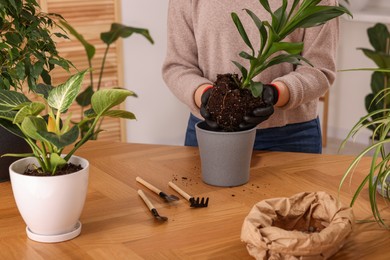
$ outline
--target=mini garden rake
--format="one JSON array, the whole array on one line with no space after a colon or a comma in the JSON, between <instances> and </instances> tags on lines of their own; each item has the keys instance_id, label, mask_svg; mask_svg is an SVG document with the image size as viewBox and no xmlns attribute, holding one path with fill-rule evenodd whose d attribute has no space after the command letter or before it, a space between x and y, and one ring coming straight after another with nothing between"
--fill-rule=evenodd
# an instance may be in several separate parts
<instances>
[{"instance_id":1,"label":"mini garden rake","mask_svg":"<svg viewBox=\"0 0 390 260\"><path fill-rule=\"evenodd\" d=\"M168 185L176 191L187 200L190 202L190 207L199 208L203 207L207 207L208 205L209 198L203 198L205 197L199 198L200 197L195 198L190 195L184 191L175 184L173 182L169 182Z\"/></svg>"}]
</instances>

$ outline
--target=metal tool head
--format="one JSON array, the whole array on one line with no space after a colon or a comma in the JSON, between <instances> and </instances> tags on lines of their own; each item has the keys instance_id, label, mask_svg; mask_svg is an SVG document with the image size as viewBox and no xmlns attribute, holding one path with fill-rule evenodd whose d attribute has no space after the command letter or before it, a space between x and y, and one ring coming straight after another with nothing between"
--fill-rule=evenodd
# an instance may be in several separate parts
<instances>
[{"instance_id":1,"label":"metal tool head","mask_svg":"<svg viewBox=\"0 0 390 260\"><path fill-rule=\"evenodd\" d=\"M159 215L159 214L155 208L154 207L151 211L156 220L163 222L168 220L168 218L164 216Z\"/></svg>"},{"instance_id":2,"label":"metal tool head","mask_svg":"<svg viewBox=\"0 0 390 260\"><path fill-rule=\"evenodd\" d=\"M160 192L159 195L161 197L167 202L170 202L179 200L179 198L177 196L173 195L169 195L163 192Z\"/></svg>"},{"instance_id":3,"label":"metal tool head","mask_svg":"<svg viewBox=\"0 0 390 260\"><path fill-rule=\"evenodd\" d=\"M207 207L208 205L209 200L208 196L207 198L198 198L200 197L196 198L193 197L189 199L190 205L190 207L199 208L203 207Z\"/></svg>"}]
</instances>

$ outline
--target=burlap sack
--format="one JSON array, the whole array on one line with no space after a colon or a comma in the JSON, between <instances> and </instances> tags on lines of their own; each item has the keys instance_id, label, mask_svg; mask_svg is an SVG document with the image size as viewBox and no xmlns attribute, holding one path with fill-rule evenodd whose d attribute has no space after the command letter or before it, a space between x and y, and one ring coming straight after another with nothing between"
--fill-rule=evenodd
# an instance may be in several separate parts
<instances>
[{"instance_id":1,"label":"burlap sack","mask_svg":"<svg viewBox=\"0 0 390 260\"><path fill-rule=\"evenodd\" d=\"M242 227L241 236L242 241L245 242L249 254L257 259L327 259L338 251L343 245L347 237L351 232L354 219L352 209L348 207L344 207L334 198L330 195L324 192L315 192L311 193L304 192L295 195L289 198L275 198L263 200L255 205L245 219Z\"/></svg>"}]
</instances>

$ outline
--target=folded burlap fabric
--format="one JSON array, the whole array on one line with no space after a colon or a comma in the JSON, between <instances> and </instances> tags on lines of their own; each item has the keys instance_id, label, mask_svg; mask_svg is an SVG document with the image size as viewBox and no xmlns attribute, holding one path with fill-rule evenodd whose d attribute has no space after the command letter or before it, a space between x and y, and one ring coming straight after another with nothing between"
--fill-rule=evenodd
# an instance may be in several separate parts
<instances>
[{"instance_id":1,"label":"folded burlap fabric","mask_svg":"<svg viewBox=\"0 0 390 260\"><path fill-rule=\"evenodd\" d=\"M339 201L328 194L324 192L304 192L295 195L289 198L277 198L267 199L255 204L248 215L245 219L242 227L241 236L242 241L245 242L249 254L258 259L327 259L334 254L343 246L346 239L352 230L354 218L352 208L342 206Z\"/></svg>"}]
</instances>

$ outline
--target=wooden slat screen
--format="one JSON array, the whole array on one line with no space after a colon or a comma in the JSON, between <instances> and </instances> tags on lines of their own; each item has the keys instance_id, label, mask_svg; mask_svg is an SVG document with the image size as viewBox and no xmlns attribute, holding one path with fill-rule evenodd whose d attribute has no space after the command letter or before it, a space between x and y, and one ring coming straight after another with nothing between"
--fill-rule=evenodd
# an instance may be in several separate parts
<instances>
[{"instance_id":1,"label":"wooden slat screen","mask_svg":"<svg viewBox=\"0 0 390 260\"><path fill-rule=\"evenodd\" d=\"M93 59L94 77L94 81L95 91L97 83L103 56L106 46L100 39L100 33L109 30L112 22L120 22L119 5L119 0L52 0L41 0L40 3L42 9L46 12L51 12L61 14L67 21L73 27L90 43L96 47L96 53ZM120 40L111 45L109 53L106 60L103 78L101 83L102 88L111 88L117 86L123 86L122 63L122 52ZM62 56L72 62L79 71L88 68L88 61L83 46L73 36L69 36L71 40L57 40L57 46L59 51ZM101 128L107 131L99 133L99 140L114 141L126 141L125 134L124 123L119 119L105 118ZM57 69L52 75L54 85L64 82L69 76L67 72ZM80 107L76 105L71 107L72 119L78 121L80 118ZM84 82L83 88L86 88L90 83L89 75L86 75ZM73 69L72 73L76 72Z\"/></svg>"}]
</instances>

